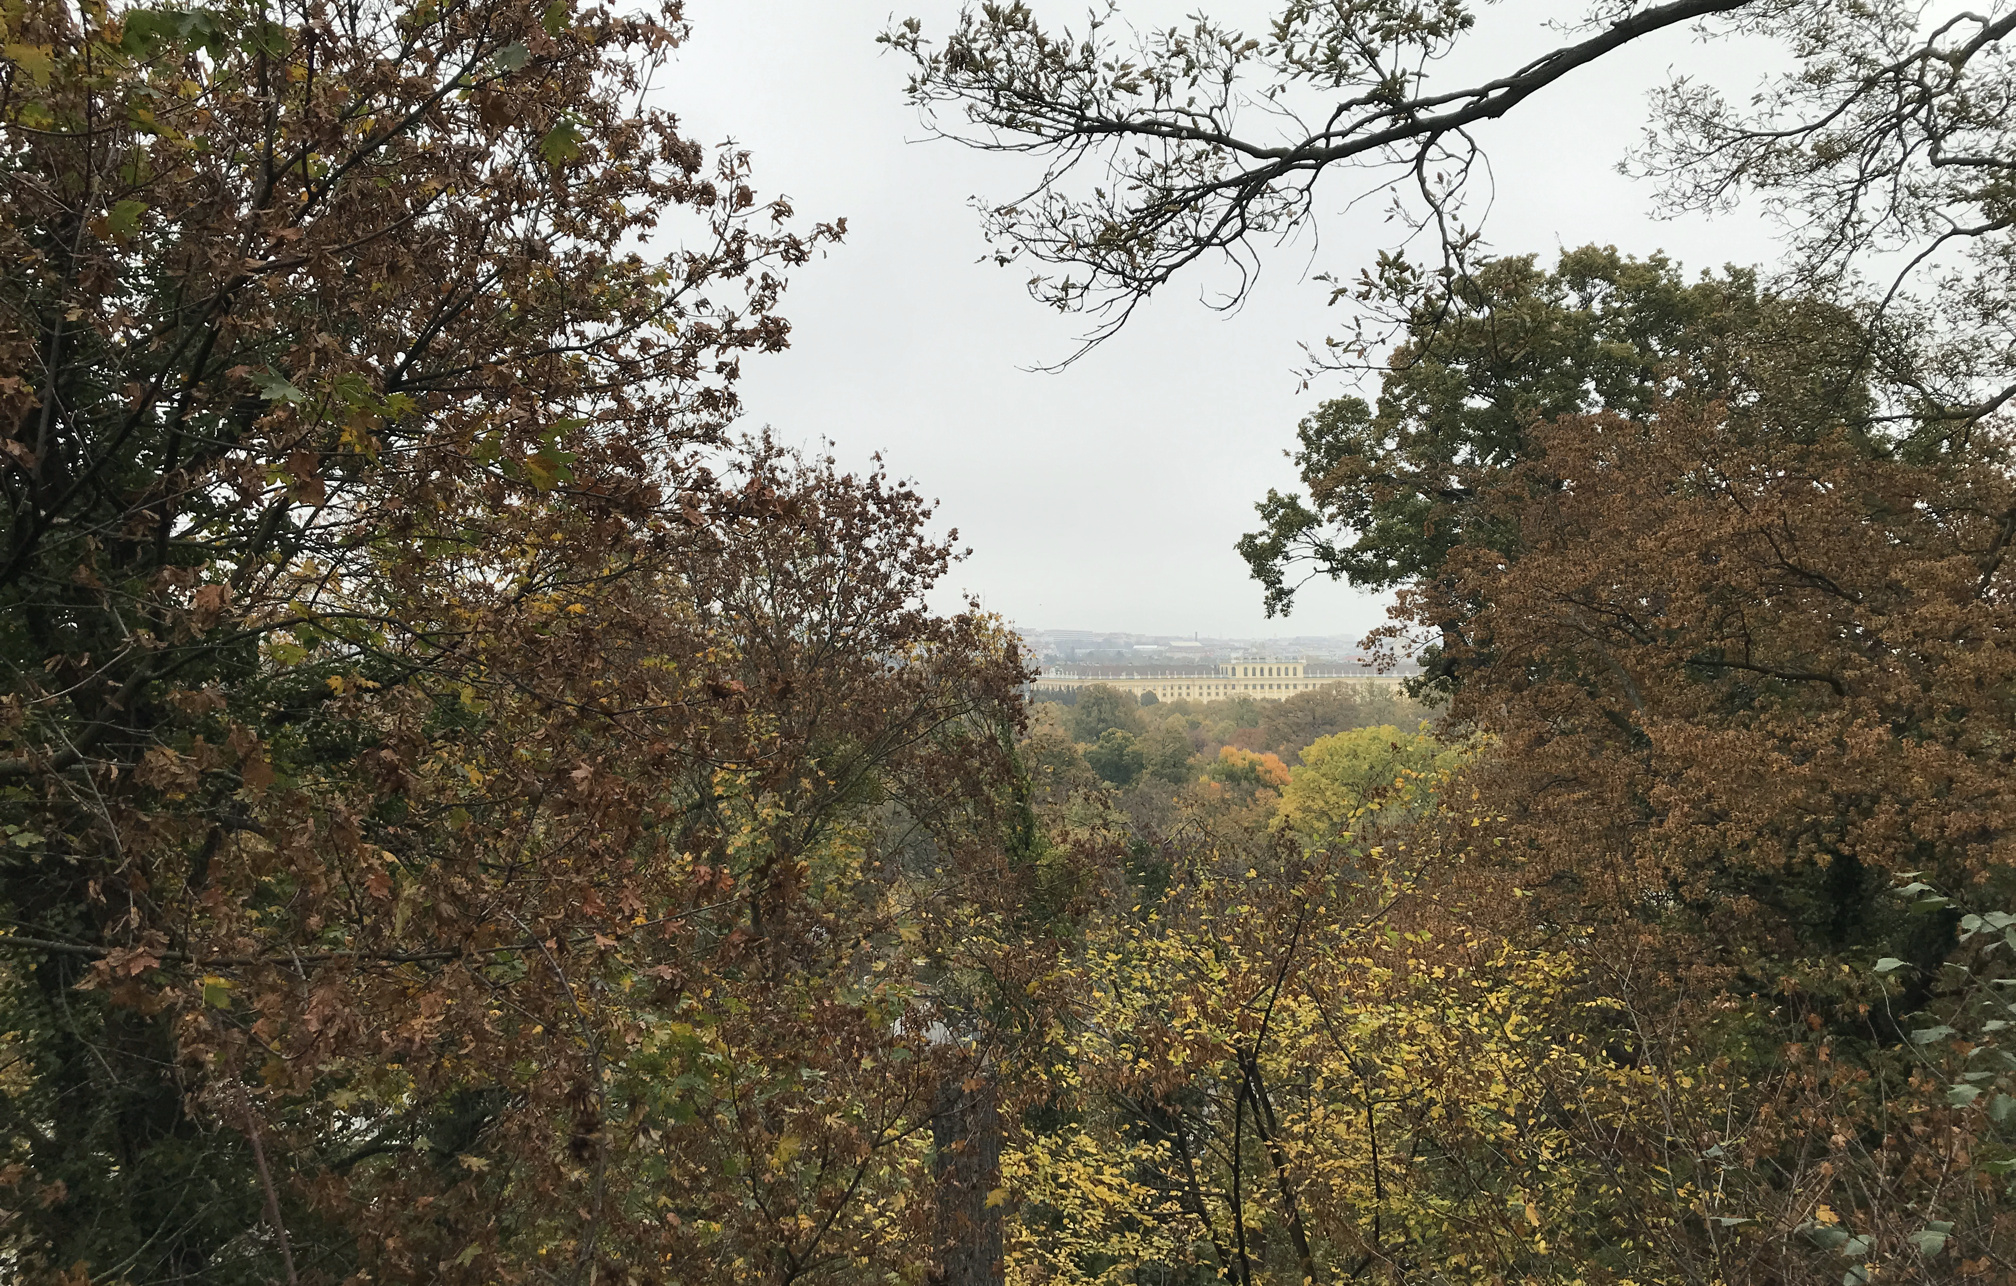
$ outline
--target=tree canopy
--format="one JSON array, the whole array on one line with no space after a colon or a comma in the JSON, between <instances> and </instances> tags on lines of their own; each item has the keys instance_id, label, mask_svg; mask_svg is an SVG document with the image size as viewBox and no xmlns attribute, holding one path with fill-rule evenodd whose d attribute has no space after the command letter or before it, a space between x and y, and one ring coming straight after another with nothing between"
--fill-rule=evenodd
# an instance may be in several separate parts
<instances>
[{"instance_id":1,"label":"tree canopy","mask_svg":"<svg viewBox=\"0 0 2016 1286\"><path fill-rule=\"evenodd\" d=\"M972 8L945 34L910 22L887 38L914 58L913 99L945 135L1046 162L1032 189L985 212L1002 263L1030 262L1037 299L1095 315L1094 344L1179 273L1223 255L1248 283L1261 254L1323 213L1326 171L1356 171L1336 202L1392 192L1402 241L1329 284L1353 317L1316 363L1377 378L1369 396L1332 398L1300 425L1301 495L1270 494L1242 548L1273 610L1287 610L1305 571L1396 593L1388 656L1427 650L1421 696L1446 698L1436 737L1394 763L1364 730L1298 746L1298 765L1225 744L1178 820L1130 812L1154 893L1085 964L1100 975L1077 1065L1098 1068L1104 1099L1081 1099L1069 1155L1124 1155L1134 1187L1103 1203L1070 1196L1057 1152L1043 1153L1052 1228L1092 1228L1091 1243L1039 1238L1051 1280L1147 1263L1235 1280L1428 1279L1847 1283L1967 1280L2003 1273L2016 1106L1998 1016L2013 938L2004 819L2011 395L2010 45L2016 14L1816 0L1600 6L1543 58L1469 85L1444 84L1444 58L1477 40L1477 8L1370 3L1280 4L1255 38L1207 17L1134 33L1112 9L1067 32L1022 2ZM1655 181L1664 213L1694 215L1750 198L1784 221L1783 261L1686 278L1671 261L1587 246L1557 261L1489 253L1462 213L1489 122L1611 52L1686 24L1707 37L1776 40L1784 59L1754 98L1725 100L1709 82L1713 54L1689 53L1648 108L1646 142L1626 167ZM1524 998L1555 1038L1523 1055L1512 1022L1454 1053L1483 999L1456 1000L1408 1030L1455 1045L1380 1046L1406 1001L1352 1007L1391 977L1436 995L1506 994L1500 967L1567 988ZM1470 1127L1510 1124L1505 1143L1471 1152ZM1502 1065L1476 1112L1464 1076ZM1381 943L1424 955L1368 968ZM1406 781L1404 810L1364 787ZM1386 1089L1386 1053L1410 1069Z\"/></svg>"},{"instance_id":2,"label":"tree canopy","mask_svg":"<svg viewBox=\"0 0 2016 1286\"><path fill-rule=\"evenodd\" d=\"M1239 543L1275 612L1290 609L1300 569L1381 590L1437 576L1453 547L1477 539L1513 553L1511 532L1489 530L1474 500L1501 473L1534 456L1533 428L1561 416L1594 412L1642 417L1669 400L1722 405L1745 434L1798 436L1834 422L1873 435L1870 358L1849 311L1828 301L1783 297L1760 287L1754 273L1738 270L1689 282L1662 256L1639 262L1603 246L1564 252L1553 271L1542 271L1531 256L1485 261L1467 278L1420 301L1381 381L1376 406L1352 395L1328 401L1301 423L1296 461L1310 498L1270 493L1260 508L1267 527Z\"/></svg>"},{"instance_id":3,"label":"tree canopy","mask_svg":"<svg viewBox=\"0 0 2016 1286\"><path fill-rule=\"evenodd\" d=\"M40 1285L437 1283L1488 1284L1810 1286L2009 1281L2016 1275L2012 647L2007 51L2016 14L1930 16L1891 0L1691 0L1603 7L1548 58L1453 93L1426 78L1476 21L1464 3L1287 2L1263 41L1199 20L1121 51L1109 18L1066 41L1019 3L982 6L940 47L906 25L919 102L961 107L988 147L1044 150L1061 164L995 231L1066 274L1035 285L1054 304L1126 309L1198 258L1299 226L1333 165L1410 176L1443 244L1441 272L1387 254L1361 280L1362 316L1394 326L1374 397L1332 399L1301 425L1302 496L1270 495L1242 550L1282 611L1303 568L1395 593L1386 653L1431 646L1426 681L1144 707L1110 686L1036 705L1016 634L973 602L934 606L956 550L912 485L737 429L740 364L786 346L783 278L843 233L758 194L749 157L696 143L652 87L689 34L682 14L515 0L198 7L0 2L0 1276ZM1475 127L1620 47L1696 19L1785 41L1785 75L1747 109L1682 81L1663 94L1641 165L1683 210L1760 190L1796 219L1786 264L1700 275L1603 247L1494 258L1455 219ZM1121 180L1076 193L1084 163Z\"/></svg>"},{"instance_id":4,"label":"tree canopy","mask_svg":"<svg viewBox=\"0 0 2016 1286\"><path fill-rule=\"evenodd\" d=\"M1013 641L977 612L932 613L923 600L952 557L910 489L729 435L740 359L785 345L780 276L839 227L804 229L750 186L746 156L701 148L643 90L686 33L676 4L653 17L559 3L194 8L9 6L0 130L0 429L5 438L0 618L7 1059L4 1258L10 1276L128 1281L655 1279L671 1263L706 1264L722 1280L801 1275L820 1264L902 1261L930 1238L930 1123L971 1052L927 1040L938 1006L916 973L933 910L1009 889L1016 828L1009 758L1024 675Z\"/></svg>"}]
</instances>

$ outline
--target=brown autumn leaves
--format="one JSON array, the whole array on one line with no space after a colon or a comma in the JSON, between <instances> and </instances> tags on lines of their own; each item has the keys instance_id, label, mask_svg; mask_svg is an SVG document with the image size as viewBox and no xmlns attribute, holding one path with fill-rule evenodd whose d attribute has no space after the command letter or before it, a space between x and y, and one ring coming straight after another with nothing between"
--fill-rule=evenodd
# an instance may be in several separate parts
<instances>
[{"instance_id":1,"label":"brown autumn leaves","mask_svg":"<svg viewBox=\"0 0 2016 1286\"><path fill-rule=\"evenodd\" d=\"M768 1280L896 1253L925 1205L854 1200L916 1170L952 1046L931 1046L912 942L938 906L1008 892L1005 774L1023 667L996 625L922 604L953 551L925 532L929 506L902 485L728 436L739 360L784 346L780 276L839 229L794 230L788 207L756 197L739 154L710 155L654 105L645 80L685 34L677 5L651 18L554 3L82 10L31 2L6 8L4 419L8 996L7 1263L32 1278L239 1281L602 1279L687 1264Z\"/></svg>"},{"instance_id":2,"label":"brown autumn leaves","mask_svg":"<svg viewBox=\"0 0 2016 1286\"><path fill-rule=\"evenodd\" d=\"M1615 1055L1661 1073L1658 1116L1584 1145L1643 1192L1690 1177L1717 1195L1655 1258L1676 1280L1779 1281L1892 1280L2001 1280L2009 1258L2005 1077L2002 926L2010 893L2009 546L2016 510L2005 446L1993 424L1938 444L1886 449L1839 423L1805 431L1746 430L1719 405L1678 401L1650 416L1572 415L1534 429L1530 461L1483 482L1475 501L1487 537L1457 548L1442 579L1402 595L1416 623L1441 630L1461 679L1450 712L1498 739L1472 780L1505 873L1532 892L1533 919L1578 943L1592 999L1615 1027Z\"/></svg>"}]
</instances>

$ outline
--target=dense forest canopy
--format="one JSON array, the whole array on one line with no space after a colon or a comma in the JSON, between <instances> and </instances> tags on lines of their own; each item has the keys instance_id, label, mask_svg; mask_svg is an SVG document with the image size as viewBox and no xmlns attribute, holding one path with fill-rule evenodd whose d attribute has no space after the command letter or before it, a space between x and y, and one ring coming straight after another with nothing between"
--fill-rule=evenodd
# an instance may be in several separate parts
<instances>
[{"instance_id":1,"label":"dense forest canopy","mask_svg":"<svg viewBox=\"0 0 2016 1286\"><path fill-rule=\"evenodd\" d=\"M2012 654L2012 146L2007 6L1946 14L1885 0L1697 0L1599 6L1549 57L1454 91L1428 78L1476 24L1463 0L1288 0L1254 39L1205 19L1131 36L1109 15L1067 34L1021 2L979 5L945 35L909 22L885 37L916 60L912 97L977 146L1049 156L1042 187L989 215L1004 258L1038 261L1037 296L1113 323L1202 257L1258 255L1318 213L1333 170L1404 185L1433 254L1368 253L1334 363L1361 376L1299 426L1300 494L1270 494L1241 550L1277 611L1310 572L1393 593L1386 658L1426 651L1420 676L1253 700L1141 702L1110 686L1040 703L1017 635L974 604L933 607L956 550L910 484L786 449L737 425L742 367L786 346L785 279L845 233L762 195L753 158L692 139L655 79L693 32L677 2L639 13L555 0L149 5L0 0L0 1277L52 1283L1337 1283L1803 1286L2016 1281ZM1691 274L1650 247L1491 255L1460 219L1479 128L1612 51L1691 23L1780 42L1783 75L1747 106L1682 79L1655 98L1641 169L1676 214L1755 197L1789 220L1784 262Z\"/></svg>"}]
</instances>

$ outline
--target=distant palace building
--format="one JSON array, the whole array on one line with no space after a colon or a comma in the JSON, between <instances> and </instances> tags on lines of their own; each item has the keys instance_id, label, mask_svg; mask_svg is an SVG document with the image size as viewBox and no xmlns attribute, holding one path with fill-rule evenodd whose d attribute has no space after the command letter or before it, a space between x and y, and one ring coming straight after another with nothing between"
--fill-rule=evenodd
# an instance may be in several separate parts
<instances>
[{"instance_id":1,"label":"distant palace building","mask_svg":"<svg viewBox=\"0 0 2016 1286\"><path fill-rule=\"evenodd\" d=\"M1260 700L1280 700L1296 693L1343 682L1391 684L1398 681L1399 675L1378 673L1366 664L1268 658L1239 660L1216 663L1114 665L1046 664L1032 686L1039 692L1066 692L1100 683L1136 695L1152 693L1160 700L1184 699L1211 700L1242 696Z\"/></svg>"}]
</instances>

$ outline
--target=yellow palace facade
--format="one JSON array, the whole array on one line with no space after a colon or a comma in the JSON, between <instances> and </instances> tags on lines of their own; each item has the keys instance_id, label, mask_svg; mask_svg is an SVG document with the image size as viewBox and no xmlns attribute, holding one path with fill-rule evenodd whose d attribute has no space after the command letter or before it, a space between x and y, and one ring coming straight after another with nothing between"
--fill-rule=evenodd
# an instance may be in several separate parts
<instances>
[{"instance_id":1,"label":"yellow palace facade","mask_svg":"<svg viewBox=\"0 0 2016 1286\"><path fill-rule=\"evenodd\" d=\"M1138 696L1151 693L1159 700L1187 699L1214 700L1243 696L1259 700L1282 700L1294 694L1342 682L1393 684L1400 677L1348 663L1268 658L1209 663L1110 666L1054 663L1045 666L1032 686L1038 691L1067 692L1101 683Z\"/></svg>"}]
</instances>

